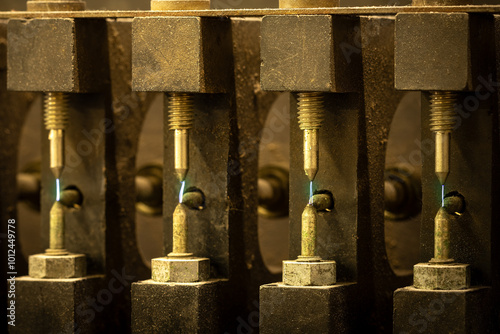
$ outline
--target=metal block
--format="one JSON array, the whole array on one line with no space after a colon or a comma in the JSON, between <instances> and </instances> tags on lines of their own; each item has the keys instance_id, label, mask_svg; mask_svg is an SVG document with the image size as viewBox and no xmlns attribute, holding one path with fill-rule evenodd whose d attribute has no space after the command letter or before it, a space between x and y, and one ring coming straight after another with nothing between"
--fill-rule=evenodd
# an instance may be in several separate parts
<instances>
[{"instance_id":1,"label":"metal block","mask_svg":"<svg viewBox=\"0 0 500 334\"><path fill-rule=\"evenodd\" d=\"M463 13L415 13L411 14L401 13L396 16L395 49L395 88L402 90L421 90L425 91L438 90L458 91L475 89L480 75L487 75L492 73L492 63L487 62L492 46L488 40L491 35L491 18L487 16L470 15Z\"/></svg>"},{"instance_id":2,"label":"metal block","mask_svg":"<svg viewBox=\"0 0 500 334\"><path fill-rule=\"evenodd\" d=\"M294 261L283 261L283 283L287 285L296 286L326 286L336 284L336 265L335 261L302 262L298 260Z\"/></svg>"},{"instance_id":3,"label":"metal block","mask_svg":"<svg viewBox=\"0 0 500 334\"><path fill-rule=\"evenodd\" d=\"M220 333L224 331L221 325L221 308L223 297L223 291L226 280L214 280L206 282L190 283L160 283L150 280L132 283L132 333Z\"/></svg>"},{"instance_id":4,"label":"metal block","mask_svg":"<svg viewBox=\"0 0 500 334\"><path fill-rule=\"evenodd\" d=\"M260 323L259 332L264 334L277 333L355 333L360 332L356 322L357 284L351 283L325 287L293 287L279 283L262 285L260 292Z\"/></svg>"},{"instance_id":5,"label":"metal block","mask_svg":"<svg viewBox=\"0 0 500 334\"><path fill-rule=\"evenodd\" d=\"M86 276L86 256L83 254L50 255L45 254L37 254L29 257L29 276L33 278L78 278Z\"/></svg>"},{"instance_id":6,"label":"metal block","mask_svg":"<svg viewBox=\"0 0 500 334\"><path fill-rule=\"evenodd\" d=\"M207 281L210 276L210 260L207 258L175 258L164 257L160 258L156 258L151 260L152 272L152 280L159 282L192 282Z\"/></svg>"},{"instance_id":7,"label":"metal block","mask_svg":"<svg viewBox=\"0 0 500 334\"><path fill-rule=\"evenodd\" d=\"M206 10L210 9L210 0L151 0L151 10L154 11L177 10Z\"/></svg>"},{"instance_id":8,"label":"metal block","mask_svg":"<svg viewBox=\"0 0 500 334\"><path fill-rule=\"evenodd\" d=\"M327 15L310 16L304 15L291 16L267 16L263 18L261 38L261 85L264 90L273 91L292 91L349 92L356 91L359 85L361 75L360 52L354 52L361 41L356 40L356 29L359 33L359 20L346 17L334 17Z\"/></svg>"},{"instance_id":9,"label":"metal block","mask_svg":"<svg viewBox=\"0 0 500 334\"><path fill-rule=\"evenodd\" d=\"M8 89L16 91L44 91L84 93L101 91L107 80L107 67L106 20L92 19L33 19L31 20L10 20L8 26Z\"/></svg>"},{"instance_id":10,"label":"metal block","mask_svg":"<svg viewBox=\"0 0 500 334\"><path fill-rule=\"evenodd\" d=\"M414 286L419 289L436 290L455 290L470 288L470 265L466 264L455 264L457 263L447 264L419 263L414 266Z\"/></svg>"},{"instance_id":11,"label":"metal block","mask_svg":"<svg viewBox=\"0 0 500 334\"><path fill-rule=\"evenodd\" d=\"M15 279L16 290L15 307L15 326L9 326L9 332L26 334L37 333L96 333L103 332L103 327L106 310L101 308L99 313L89 303L95 302L96 298L100 302L99 298L105 298L101 291L111 292L102 289L104 282L103 276L95 276L67 279L36 279L26 276Z\"/></svg>"},{"instance_id":12,"label":"metal block","mask_svg":"<svg viewBox=\"0 0 500 334\"><path fill-rule=\"evenodd\" d=\"M140 91L175 92L214 93L226 93L232 77L231 58L232 50L230 20L218 18L182 17L157 17L155 18L135 18L133 22L132 72L133 90Z\"/></svg>"},{"instance_id":13,"label":"metal block","mask_svg":"<svg viewBox=\"0 0 500 334\"><path fill-rule=\"evenodd\" d=\"M441 333L474 334L494 332L491 327L492 321L491 298L491 287L477 287L464 290L442 291L417 289L413 287L405 287L395 291L394 300L393 333Z\"/></svg>"}]
</instances>

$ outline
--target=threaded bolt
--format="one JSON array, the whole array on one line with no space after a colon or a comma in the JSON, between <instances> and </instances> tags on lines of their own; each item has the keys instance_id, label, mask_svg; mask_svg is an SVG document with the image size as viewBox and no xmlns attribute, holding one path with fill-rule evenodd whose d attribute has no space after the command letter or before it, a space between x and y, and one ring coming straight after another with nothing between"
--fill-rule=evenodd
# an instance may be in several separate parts
<instances>
[{"instance_id":1,"label":"threaded bolt","mask_svg":"<svg viewBox=\"0 0 500 334\"><path fill-rule=\"evenodd\" d=\"M64 130L68 123L68 94L64 93L58 93L50 92L45 94L44 101L44 116L45 126L47 130Z\"/></svg>"},{"instance_id":2,"label":"threaded bolt","mask_svg":"<svg viewBox=\"0 0 500 334\"><path fill-rule=\"evenodd\" d=\"M192 127L194 122L194 95L187 93L171 93L169 96L169 106L168 110L169 116L169 129L175 131L174 136L174 148L175 150L174 165L176 175L180 182L184 181L189 168L189 131Z\"/></svg>"},{"instance_id":3,"label":"threaded bolt","mask_svg":"<svg viewBox=\"0 0 500 334\"><path fill-rule=\"evenodd\" d=\"M169 130L188 130L192 128L194 120L194 95L187 93L170 93L169 96Z\"/></svg>"},{"instance_id":4,"label":"threaded bolt","mask_svg":"<svg viewBox=\"0 0 500 334\"><path fill-rule=\"evenodd\" d=\"M49 130L50 150L50 167L56 179L59 179L64 167L64 130L67 126L68 122L68 95L65 93L52 93L46 93L44 99L44 120L46 129Z\"/></svg>"},{"instance_id":5,"label":"threaded bolt","mask_svg":"<svg viewBox=\"0 0 500 334\"><path fill-rule=\"evenodd\" d=\"M452 132L456 123L455 114L455 106L457 102L458 94L454 92L440 91L435 91L430 93L431 114L430 121L430 127L433 132Z\"/></svg>"},{"instance_id":6,"label":"threaded bolt","mask_svg":"<svg viewBox=\"0 0 500 334\"><path fill-rule=\"evenodd\" d=\"M299 126L301 130L318 130L321 126L324 119L325 112L324 107L324 97L322 93L316 92L308 92L306 93L298 93L298 116Z\"/></svg>"},{"instance_id":7,"label":"threaded bolt","mask_svg":"<svg viewBox=\"0 0 500 334\"><path fill-rule=\"evenodd\" d=\"M300 129L304 131L303 143L304 165L304 170L310 181L313 181L318 171L319 152L318 131L322 124L325 115L324 102L324 97L322 93L314 92L298 93L298 120Z\"/></svg>"},{"instance_id":8,"label":"threaded bolt","mask_svg":"<svg viewBox=\"0 0 500 334\"><path fill-rule=\"evenodd\" d=\"M438 91L430 92L430 128L435 134L435 172L442 185L444 185L449 174L450 168L450 135L456 123L455 116L455 105L457 102L458 94L454 92Z\"/></svg>"}]
</instances>

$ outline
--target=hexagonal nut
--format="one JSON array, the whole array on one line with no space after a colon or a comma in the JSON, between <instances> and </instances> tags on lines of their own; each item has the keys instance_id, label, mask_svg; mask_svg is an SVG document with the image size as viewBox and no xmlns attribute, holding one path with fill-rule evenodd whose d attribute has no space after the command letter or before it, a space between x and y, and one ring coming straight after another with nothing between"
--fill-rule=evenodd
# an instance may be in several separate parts
<instances>
[{"instance_id":1,"label":"hexagonal nut","mask_svg":"<svg viewBox=\"0 0 500 334\"><path fill-rule=\"evenodd\" d=\"M283 282L285 285L298 286L323 286L334 285L336 282L336 262L334 261L304 262L296 260L298 261L283 261Z\"/></svg>"},{"instance_id":2,"label":"hexagonal nut","mask_svg":"<svg viewBox=\"0 0 500 334\"><path fill-rule=\"evenodd\" d=\"M83 254L50 255L45 254L37 254L29 257L29 276L35 278L75 278L84 277L86 274L86 256Z\"/></svg>"},{"instance_id":3,"label":"hexagonal nut","mask_svg":"<svg viewBox=\"0 0 500 334\"><path fill-rule=\"evenodd\" d=\"M437 290L456 290L465 289L470 287L470 265L453 263L447 264L423 263L419 263L414 266L414 285L416 289Z\"/></svg>"},{"instance_id":4,"label":"hexagonal nut","mask_svg":"<svg viewBox=\"0 0 500 334\"><path fill-rule=\"evenodd\" d=\"M174 258L165 257L161 258L152 259L151 265L152 267L152 280L159 282L192 282L207 281L210 276L210 262L208 258Z\"/></svg>"}]
</instances>

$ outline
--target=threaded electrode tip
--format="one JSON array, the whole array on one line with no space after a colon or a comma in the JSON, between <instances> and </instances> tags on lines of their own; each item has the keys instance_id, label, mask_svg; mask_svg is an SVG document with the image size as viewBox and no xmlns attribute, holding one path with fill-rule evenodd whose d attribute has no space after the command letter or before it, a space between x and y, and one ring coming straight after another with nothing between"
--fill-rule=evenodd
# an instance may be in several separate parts
<instances>
[{"instance_id":1,"label":"threaded electrode tip","mask_svg":"<svg viewBox=\"0 0 500 334\"><path fill-rule=\"evenodd\" d=\"M169 96L169 106L168 110L169 114L169 130L188 130L192 128L194 120L194 98L192 94L186 93L171 93Z\"/></svg>"},{"instance_id":2,"label":"threaded electrode tip","mask_svg":"<svg viewBox=\"0 0 500 334\"><path fill-rule=\"evenodd\" d=\"M68 111L69 107L68 96L66 93L55 93L51 92L45 94L44 101L44 117L45 125L47 130L64 130L68 123Z\"/></svg>"},{"instance_id":3,"label":"threaded electrode tip","mask_svg":"<svg viewBox=\"0 0 500 334\"><path fill-rule=\"evenodd\" d=\"M321 127L324 117L325 112L324 107L324 98L322 93L316 92L304 93L298 93L298 118L299 126L301 130L313 130L318 129Z\"/></svg>"},{"instance_id":4,"label":"threaded electrode tip","mask_svg":"<svg viewBox=\"0 0 500 334\"><path fill-rule=\"evenodd\" d=\"M439 91L435 91L430 93L430 129L435 132L451 132L456 124L455 111L455 106L457 102L458 94L454 92Z\"/></svg>"}]
</instances>

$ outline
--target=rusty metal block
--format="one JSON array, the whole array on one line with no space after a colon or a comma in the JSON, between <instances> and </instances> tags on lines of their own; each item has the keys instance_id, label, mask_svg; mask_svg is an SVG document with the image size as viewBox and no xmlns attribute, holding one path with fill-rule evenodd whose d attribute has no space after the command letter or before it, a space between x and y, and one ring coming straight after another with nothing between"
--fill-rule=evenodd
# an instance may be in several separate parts
<instances>
[{"instance_id":1,"label":"rusty metal block","mask_svg":"<svg viewBox=\"0 0 500 334\"><path fill-rule=\"evenodd\" d=\"M161 258L156 258L151 260L152 270L152 280L159 282L192 282L207 281L210 276L210 262L208 258L172 258L165 257Z\"/></svg>"},{"instance_id":2,"label":"rusty metal block","mask_svg":"<svg viewBox=\"0 0 500 334\"><path fill-rule=\"evenodd\" d=\"M217 18L183 17L158 17L156 18L135 18L133 22L132 72L133 90L140 91L175 92L210 93L222 93L227 91L232 77L232 49L230 20Z\"/></svg>"},{"instance_id":3,"label":"rusty metal block","mask_svg":"<svg viewBox=\"0 0 500 334\"><path fill-rule=\"evenodd\" d=\"M223 312L223 305L226 300L225 290L227 289L227 280L213 280L204 282L188 283L159 283L152 280L146 280L132 284L132 333L200 333L224 333L224 325L228 320Z\"/></svg>"},{"instance_id":4,"label":"rusty metal block","mask_svg":"<svg viewBox=\"0 0 500 334\"><path fill-rule=\"evenodd\" d=\"M470 265L466 264L455 264L457 263L447 264L419 263L414 266L414 286L419 289L436 290L455 290L470 288Z\"/></svg>"},{"instance_id":5,"label":"rusty metal block","mask_svg":"<svg viewBox=\"0 0 500 334\"><path fill-rule=\"evenodd\" d=\"M102 90L103 86L107 81L107 65L106 24L105 20L93 19L34 19L30 20L10 20L8 26L8 51L7 55L8 73L8 89L16 91L44 91L81 93L96 92Z\"/></svg>"},{"instance_id":6,"label":"rusty metal block","mask_svg":"<svg viewBox=\"0 0 500 334\"><path fill-rule=\"evenodd\" d=\"M73 278L84 277L86 274L86 256L83 254L48 255L48 254L37 254L29 257L29 275L33 278Z\"/></svg>"},{"instance_id":7,"label":"rusty metal block","mask_svg":"<svg viewBox=\"0 0 500 334\"><path fill-rule=\"evenodd\" d=\"M283 283L292 286L326 286L336 284L336 261L305 262L298 261L283 261Z\"/></svg>"},{"instance_id":8,"label":"rusty metal block","mask_svg":"<svg viewBox=\"0 0 500 334\"><path fill-rule=\"evenodd\" d=\"M109 286L105 286L105 277L96 275L81 278L59 279L36 279L26 276L15 278L16 293L15 304L15 326L9 326L9 332L26 334L43 333L105 333L105 319L109 319L109 308L104 308L100 302L114 296Z\"/></svg>"},{"instance_id":9,"label":"rusty metal block","mask_svg":"<svg viewBox=\"0 0 500 334\"><path fill-rule=\"evenodd\" d=\"M356 91L359 84L361 71L360 56L359 23L357 19L324 15L309 16L305 15L293 16L267 16L263 18L261 44L261 85L264 90L273 91L291 91L348 92Z\"/></svg>"},{"instance_id":10,"label":"rusty metal block","mask_svg":"<svg viewBox=\"0 0 500 334\"><path fill-rule=\"evenodd\" d=\"M305 287L289 286L279 283L261 285L260 294L260 320L259 333L268 334L291 333L367 333L366 324L358 320L359 312L356 300L360 298L357 283L347 283L330 286L313 286Z\"/></svg>"},{"instance_id":11,"label":"rusty metal block","mask_svg":"<svg viewBox=\"0 0 500 334\"><path fill-rule=\"evenodd\" d=\"M492 296L491 288L485 287L477 287L461 290L444 291L430 290L422 290L411 287L405 287L394 291L394 298L393 333L465 333L469 334L496 333L492 328L493 321L491 308Z\"/></svg>"},{"instance_id":12,"label":"rusty metal block","mask_svg":"<svg viewBox=\"0 0 500 334\"><path fill-rule=\"evenodd\" d=\"M395 51L395 88L402 90L421 90L425 91L438 90L458 91L474 89L480 75L486 76L492 73L488 59L490 57L493 41L488 41L491 37L491 19L487 16L470 15L463 13L415 13L411 14L401 13L396 16Z\"/></svg>"}]
</instances>

